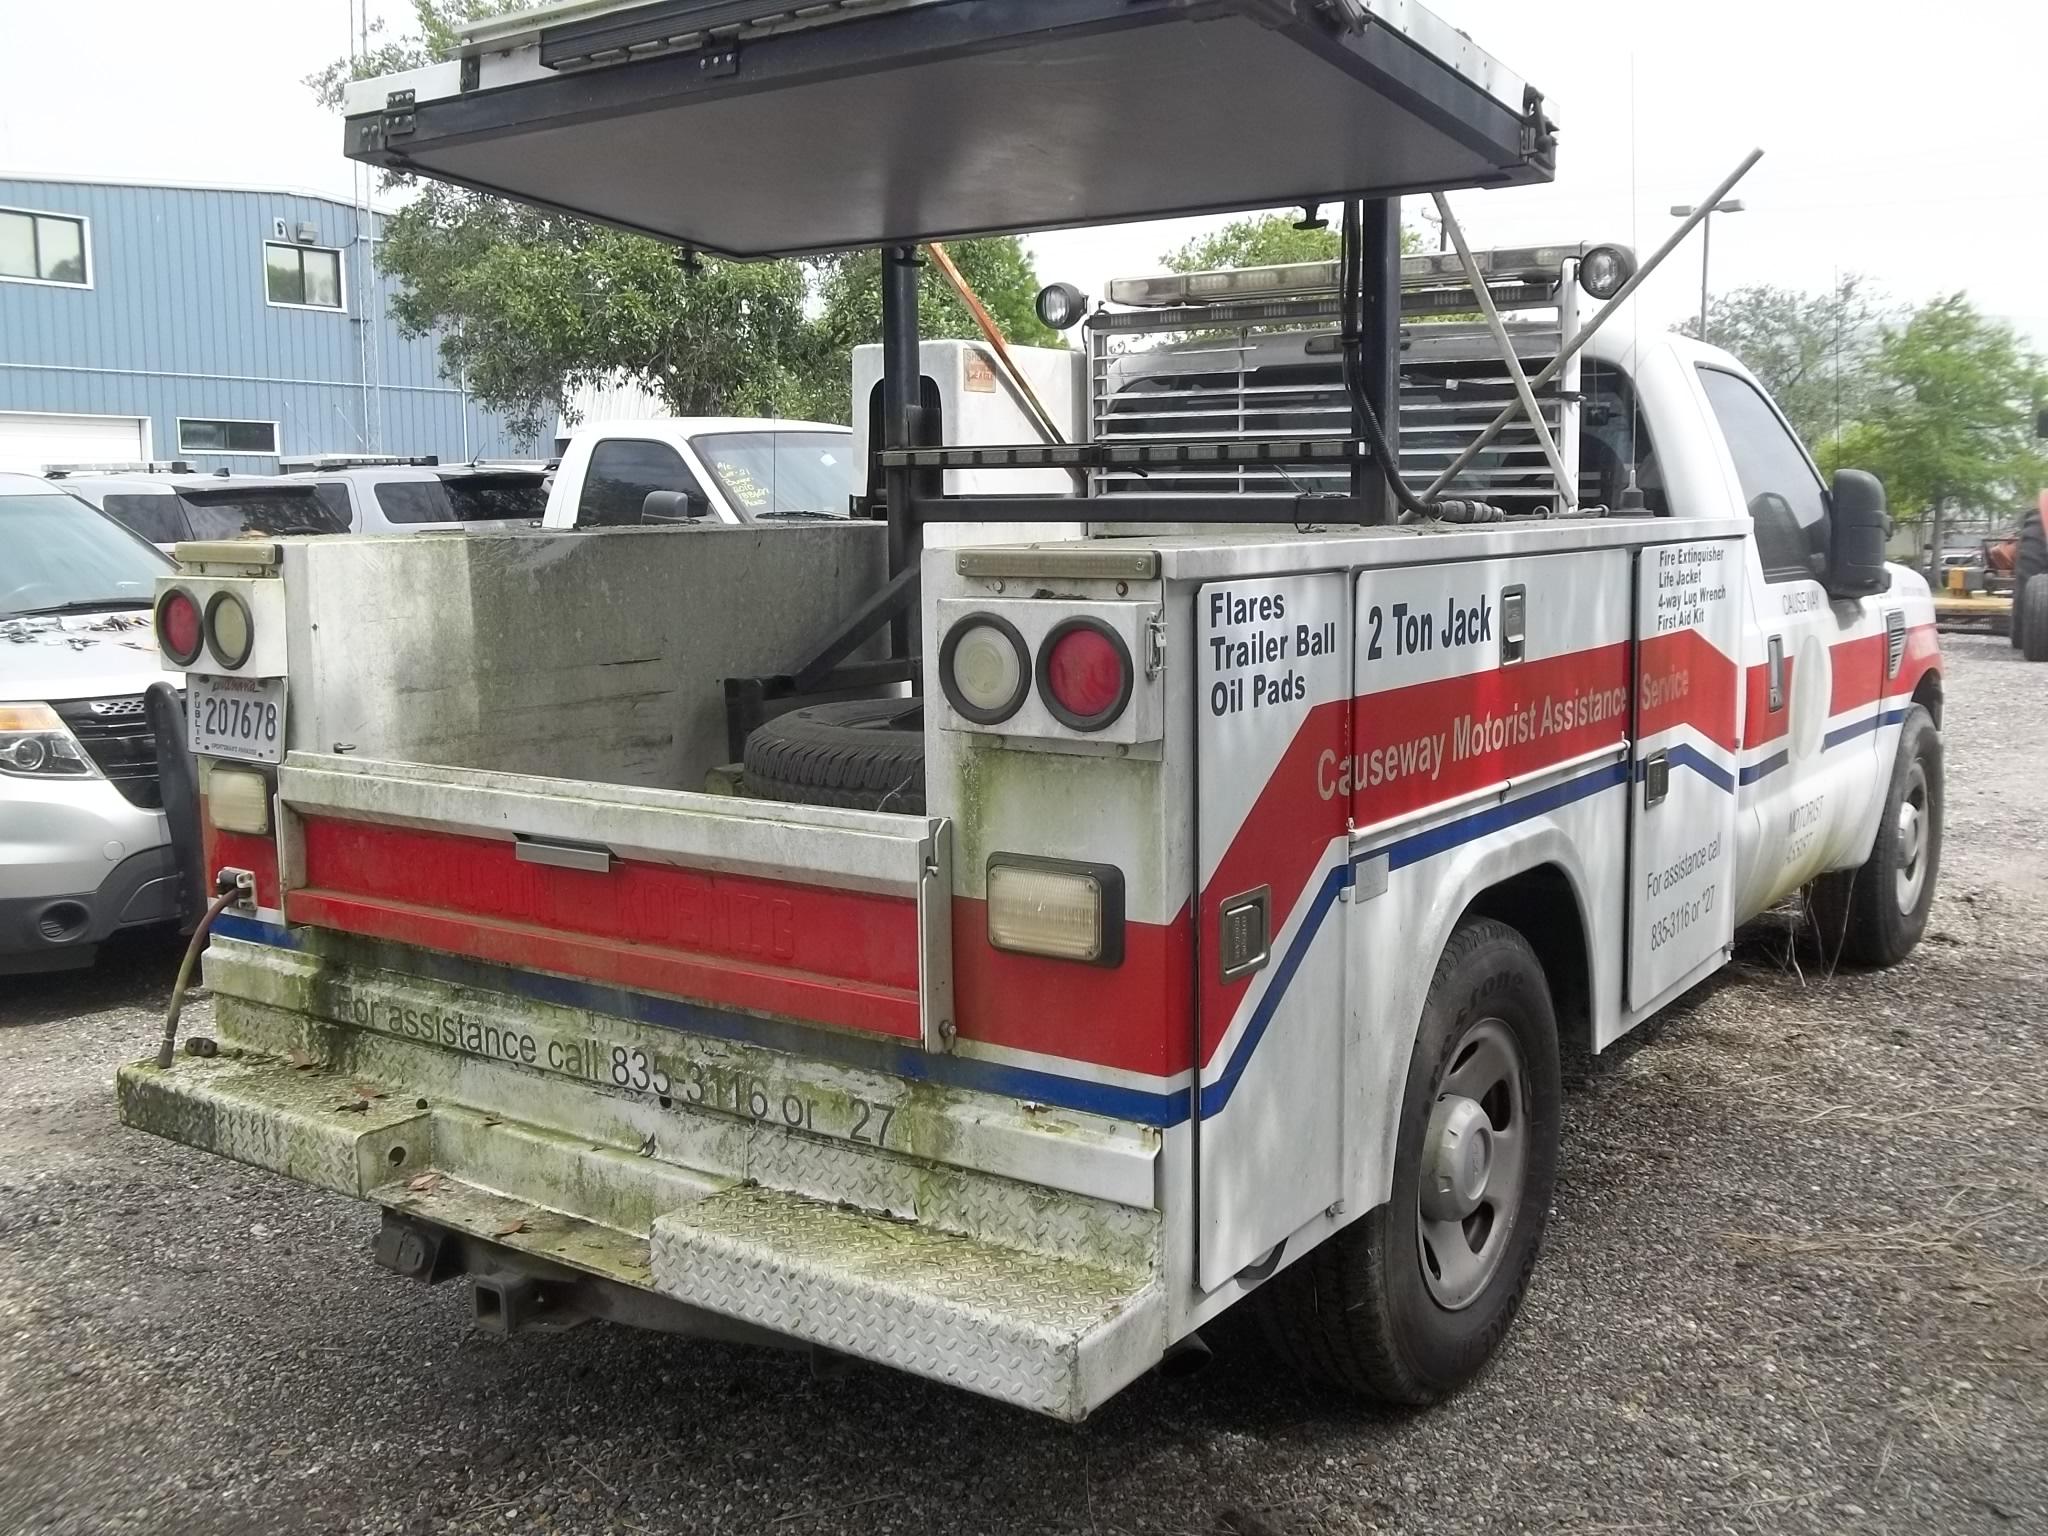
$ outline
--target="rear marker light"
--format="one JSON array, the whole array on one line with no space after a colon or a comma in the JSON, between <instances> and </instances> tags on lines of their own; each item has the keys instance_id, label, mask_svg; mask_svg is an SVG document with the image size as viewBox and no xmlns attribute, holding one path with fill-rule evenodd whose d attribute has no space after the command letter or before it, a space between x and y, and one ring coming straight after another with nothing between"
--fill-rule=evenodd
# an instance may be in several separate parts
<instances>
[{"instance_id":1,"label":"rear marker light","mask_svg":"<svg viewBox=\"0 0 2048 1536\"><path fill-rule=\"evenodd\" d=\"M207 813L213 825L222 830L254 836L268 835L270 831L270 786L264 775L258 772L214 766L209 772L206 785Z\"/></svg>"},{"instance_id":2,"label":"rear marker light","mask_svg":"<svg viewBox=\"0 0 2048 1536\"><path fill-rule=\"evenodd\" d=\"M237 670L247 661L253 646L253 620L246 604L234 593L224 591L214 594L205 607L205 631L208 647L216 661L227 670Z\"/></svg>"},{"instance_id":3,"label":"rear marker light","mask_svg":"<svg viewBox=\"0 0 2048 1536\"><path fill-rule=\"evenodd\" d=\"M999 854L989 860L986 880L988 940L995 949L1108 967L1121 965L1124 948L1124 894L1122 874L1115 867Z\"/></svg>"},{"instance_id":4,"label":"rear marker light","mask_svg":"<svg viewBox=\"0 0 2048 1536\"><path fill-rule=\"evenodd\" d=\"M155 628L160 645L168 658L178 667L188 667L199 659L203 643L203 628L200 610L192 595L180 588L170 588L158 599L155 615Z\"/></svg>"},{"instance_id":5,"label":"rear marker light","mask_svg":"<svg viewBox=\"0 0 2048 1536\"><path fill-rule=\"evenodd\" d=\"M953 625L942 642L938 671L940 685L951 707L965 719L980 725L996 725L1010 718L1023 705L1030 685L1030 664L1027 646L1015 626L996 615L972 614Z\"/></svg>"},{"instance_id":6,"label":"rear marker light","mask_svg":"<svg viewBox=\"0 0 2048 1536\"><path fill-rule=\"evenodd\" d=\"M1121 715L1132 697L1134 677L1130 653L1122 637L1104 621L1090 617L1077 617L1063 621L1052 630L1038 655L1037 679L1040 696L1049 712L1061 723L1076 731L1093 732L1106 728Z\"/></svg>"}]
</instances>

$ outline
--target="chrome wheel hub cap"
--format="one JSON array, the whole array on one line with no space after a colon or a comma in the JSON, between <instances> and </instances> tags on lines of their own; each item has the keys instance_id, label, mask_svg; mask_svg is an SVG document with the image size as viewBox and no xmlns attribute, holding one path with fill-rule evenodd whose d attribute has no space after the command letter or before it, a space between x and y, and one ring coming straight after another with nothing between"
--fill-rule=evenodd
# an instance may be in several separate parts
<instances>
[{"instance_id":1,"label":"chrome wheel hub cap","mask_svg":"<svg viewBox=\"0 0 2048 1536\"><path fill-rule=\"evenodd\" d=\"M1927 782L1924 768L1917 761L1912 765L1905 791L1900 800L1895 826L1898 859L1894 892L1899 912L1910 916L1918 907L1927 880L1927 856L1930 832Z\"/></svg>"},{"instance_id":2,"label":"chrome wheel hub cap","mask_svg":"<svg viewBox=\"0 0 2048 1536\"><path fill-rule=\"evenodd\" d=\"M1458 1096L1440 1098L1433 1113L1425 1156L1421 1201L1425 1217L1439 1222L1461 1221L1477 1209L1485 1190L1492 1157L1492 1132L1484 1111L1475 1100Z\"/></svg>"},{"instance_id":3,"label":"chrome wheel hub cap","mask_svg":"<svg viewBox=\"0 0 2048 1536\"><path fill-rule=\"evenodd\" d=\"M1517 1220L1523 1191L1528 1143L1526 1073L1515 1036L1501 1019L1488 1018L1475 1021L1460 1039L1438 1084L1423 1149L1415 1217L1422 1277L1434 1301L1448 1310L1460 1310L1476 1301L1499 1271Z\"/></svg>"}]
</instances>

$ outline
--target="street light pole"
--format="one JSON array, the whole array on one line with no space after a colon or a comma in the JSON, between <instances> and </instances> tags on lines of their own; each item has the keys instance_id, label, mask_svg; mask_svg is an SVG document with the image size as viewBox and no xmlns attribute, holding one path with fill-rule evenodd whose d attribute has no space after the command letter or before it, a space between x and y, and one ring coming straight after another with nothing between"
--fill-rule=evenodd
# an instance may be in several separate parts
<instances>
[{"instance_id":1,"label":"street light pole","mask_svg":"<svg viewBox=\"0 0 2048 1536\"><path fill-rule=\"evenodd\" d=\"M1699 336L1703 342L1708 340L1709 264L1710 260L1711 220L1713 213L1737 213L1745 210L1741 199L1725 199L1711 206L1701 220L1702 246L1702 266L1699 320ZM1674 205L1669 209L1672 216L1682 218L1691 217L1696 210L1694 205Z\"/></svg>"}]
</instances>

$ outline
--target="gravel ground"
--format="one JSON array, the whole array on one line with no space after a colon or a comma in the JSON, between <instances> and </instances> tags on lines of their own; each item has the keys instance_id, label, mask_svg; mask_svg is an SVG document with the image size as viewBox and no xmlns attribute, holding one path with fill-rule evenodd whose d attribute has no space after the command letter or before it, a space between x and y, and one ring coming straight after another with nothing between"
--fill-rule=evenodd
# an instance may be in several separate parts
<instances>
[{"instance_id":1,"label":"gravel ground","mask_svg":"<svg viewBox=\"0 0 2048 1536\"><path fill-rule=\"evenodd\" d=\"M1270 1364L1244 1328L1224 1328L1215 1364L1196 1378L1141 1381L1079 1431L877 1370L814 1380L802 1359L598 1328L504 1342L469 1331L459 1287L427 1291L370 1266L365 1208L118 1128L110 1094L114 1065L146 1051L176 958L164 944L125 946L89 977L1 983L0 1163L0 1532L1089 1532L2048 1532L2048 1065L2035 1015L2048 973L2048 782L2020 765L2048 761L2048 674L2020 667L2002 640L1951 641L1947 868L1928 943L1891 974L1818 977L1768 928L1747 937L1740 964L1572 1089L1552 1237L1523 1317L1494 1369L1455 1401L1423 1415L1372 1412L1301 1389Z\"/></svg>"}]
</instances>

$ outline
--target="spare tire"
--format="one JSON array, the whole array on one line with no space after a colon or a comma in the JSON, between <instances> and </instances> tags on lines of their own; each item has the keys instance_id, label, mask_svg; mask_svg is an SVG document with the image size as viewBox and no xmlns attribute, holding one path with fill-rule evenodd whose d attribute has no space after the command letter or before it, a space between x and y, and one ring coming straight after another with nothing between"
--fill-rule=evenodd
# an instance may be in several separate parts
<instances>
[{"instance_id":1,"label":"spare tire","mask_svg":"<svg viewBox=\"0 0 2048 1536\"><path fill-rule=\"evenodd\" d=\"M922 699L894 697L851 701L800 708L764 723L747 738L744 761L744 786L749 796L795 803L920 814L926 811Z\"/></svg>"}]
</instances>

